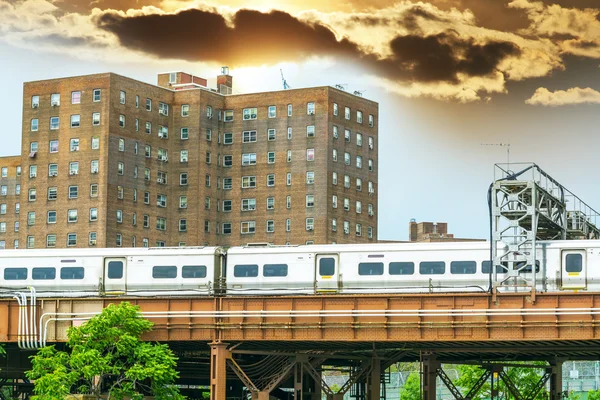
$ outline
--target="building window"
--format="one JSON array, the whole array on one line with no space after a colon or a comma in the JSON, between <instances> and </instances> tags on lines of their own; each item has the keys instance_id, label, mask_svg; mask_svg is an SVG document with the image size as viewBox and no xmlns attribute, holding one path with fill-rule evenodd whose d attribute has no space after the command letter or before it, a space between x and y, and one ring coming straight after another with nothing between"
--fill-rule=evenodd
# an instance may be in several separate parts
<instances>
[{"instance_id":1,"label":"building window","mask_svg":"<svg viewBox=\"0 0 600 400\"><path fill-rule=\"evenodd\" d=\"M94 89L93 92L93 102L97 102L101 101L101 89Z\"/></svg>"},{"instance_id":2,"label":"building window","mask_svg":"<svg viewBox=\"0 0 600 400\"><path fill-rule=\"evenodd\" d=\"M252 198L253 199L242 199L241 204L241 210L244 211L252 211L256 210L256 199Z\"/></svg>"},{"instance_id":3,"label":"building window","mask_svg":"<svg viewBox=\"0 0 600 400\"><path fill-rule=\"evenodd\" d=\"M211 152L209 152L207 151L205 155L205 161L207 164L211 164Z\"/></svg>"},{"instance_id":4,"label":"building window","mask_svg":"<svg viewBox=\"0 0 600 400\"><path fill-rule=\"evenodd\" d=\"M227 133L224 133L224 137L223 142L224 145L228 145L233 144L233 133L229 132L225 132Z\"/></svg>"},{"instance_id":5,"label":"building window","mask_svg":"<svg viewBox=\"0 0 600 400\"><path fill-rule=\"evenodd\" d=\"M232 208L232 200L223 200L223 212L231 212Z\"/></svg>"},{"instance_id":6,"label":"building window","mask_svg":"<svg viewBox=\"0 0 600 400\"><path fill-rule=\"evenodd\" d=\"M231 190L233 185L232 184L232 178L230 177L224 177L223 180L223 190Z\"/></svg>"},{"instance_id":7,"label":"building window","mask_svg":"<svg viewBox=\"0 0 600 400\"><path fill-rule=\"evenodd\" d=\"M145 157L147 158L151 158L151 146L149 145L145 145Z\"/></svg>"},{"instance_id":8,"label":"building window","mask_svg":"<svg viewBox=\"0 0 600 400\"><path fill-rule=\"evenodd\" d=\"M30 130L33 131L38 131L39 125L38 119L36 118L31 120L31 125Z\"/></svg>"},{"instance_id":9,"label":"building window","mask_svg":"<svg viewBox=\"0 0 600 400\"><path fill-rule=\"evenodd\" d=\"M158 217L157 218L156 225L156 229L159 230L166 230L166 218Z\"/></svg>"},{"instance_id":10,"label":"building window","mask_svg":"<svg viewBox=\"0 0 600 400\"><path fill-rule=\"evenodd\" d=\"M93 113L92 116L92 125L95 126L99 126L100 124L100 113ZM137 123L136 125L136 131L137 129ZM138 121L137 118L136 121Z\"/></svg>"},{"instance_id":11,"label":"building window","mask_svg":"<svg viewBox=\"0 0 600 400\"><path fill-rule=\"evenodd\" d=\"M19 232L20 227L20 223L19 221L15 221L14 226L14 232Z\"/></svg>"},{"instance_id":12,"label":"building window","mask_svg":"<svg viewBox=\"0 0 600 400\"><path fill-rule=\"evenodd\" d=\"M292 115L292 104L288 104L287 107L287 113L288 117L291 117Z\"/></svg>"},{"instance_id":13,"label":"building window","mask_svg":"<svg viewBox=\"0 0 600 400\"><path fill-rule=\"evenodd\" d=\"M268 129L268 141L274 141L276 138L276 130L274 129Z\"/></svg>"},{"instance_id":14,"label":"building window","mask_svg":"<svg viewBox=\"0 0 600 400\"><path fill-rule=\"evenodd\" d=\"M184 232L187 231L187 220L185 219L180 219L179 222L179 230L180 232Z\"/></svg>"},{"instance_id":15,"label":"building window","mask_svg":"<svg viewBox=\"0 0 600 400\"><path fill-rule=\"evenodd\" d=\"M79 139L70 139L70 151L73 152L79 151Z\"/></svg>"},{"instance_id":16,"label":"building window","mask_svg":"<svg viewBox=\"0 0 600 400\"><path fill-rule=\"evenodd\" d=\"M126 102L126 92L124 91L120 91L120 97L119 95L120 103L121 104L125 104Z\"/></svg>"},{"instance_id":17,"label":"building window","mask_svg":"<svg viewBox=\"0 0 600 400\"><path fill-rule=\"evenodd\" d=\"M337 207L337 199L338 201L337 195L333 195L332 198L332 208L336 209Z\"/></svg>"},{"instance_id":18,"label":"building window","mask_svg":"<svg viewBox=\"0 0 600 400\"><path fill-rule=\"evenodd\" d=\"M163 139L167 139L168 137L168 128L167 126L159 125L158 128L158 137Z\"/></svg>"},{"instance_id":19,"label":"building window","mask_svg":"<svg viewBox=\"0 0 600 400\"><path fill-rule=\"evenodd\" d=\"M77 222L78 218L78 213L76 209L71 209L73 210L68 210L68 223L72 223Z\"/></svg>"},{"instance_id":20,"label":"building window","mask_svg":"<svg viewBox=\"0 0 600 400\"><path fill-rule=\"evenodd\" d=\"M245 222L241 222L241 233L244 234L251 234L255 233L255 221L243 221Z\"/></svg>"},{"instance_id":21,"label":"building window","mask_svg":"<svg viewBox=\"0 0 600 400\"><path fill-rule=\"evenodd\" d=\"M292 128L290 127L288 127L287 132L287 136L288 140L291 140L292 138Z\"/></svg>"},{"instance_id":22,"label":"building window","mask_svg":"<svg viewBox=\"0 0 600 400\"><path fill-rule=\"evenodd\" d=\"M52 224L56 223L57 219L57 212L52 210L47 212L47 222L48 224Z\"/></svg>"},{"instance_id":23,"label":"building window","mask_svg":"<svg viewBox=\"0 0 600 400\"><path fill-rule=\"evenodd\" d=\"M79 91L73 91L71 95L71 100L72 104L80 104L81 102L81 92Z\"/></svg>"},{"instance_id":24,"label":"building window","mask_svg":"<svg viewBox=\"0 0 600 400\"><path fill-rule=\"evenodd\" d=\"M124 139L119 139L118 146L118 151L120 152L124 152L125 150L125 143Z\"/></svg>"},{"instance_id":25,"label":"building window","mask_svg":"<svg viewBox=\"0 0 600 400\"><path fill-rule=\"evenodd\" d=\"M243 143L247 143L256 142L257 140L257 131L243 131L242 137L242 141Z\"/></svg>"},{"instance_id":26,"label":"building window","mask_svg":"<svg viewBox=\"0 0 600 400\"><path fill-rule=\"evenodd\" d=\"M306 206L307 208L312 207L314 207L314 204L315 200L314 195L306 195Z\"/></svg>"},{"instance_id":27,"label":"building window","mask_svg":"<svg viewBox=\"0 0 600 400\"><path fill-rule=\"evenodd\" d=\"M332 183L333 185L337 185L338 181L338 179L337 172L333 172L332 175Z\"/></svg>"},{"instance_id":28,"label":"building window","mask_svg":"<svg viewBox=\"0 0 600 400\"><path fill-rule=\"evenodd\" d=\"M146 100L146 111L152 111L152 100L148 98Z\"/></svg>"},{"instance_id":29,"label":"building window","mask_svg":"<svg viewBox=\"0 0 600 400\"><path fill-rule=\"evenodd\" d=\"M373 127L374 125L374 116L370 114L368 118L369 127Z\"/></svg>"},{"instance_id":30,"label":"building window","mask_svg":"<svg viewBox=\"0 0 600 400\"><path fill-rule=\"evenodd\" d=\"M256 153L244 153L246 154L242 154L242 165L244 166L255 165L256 163Z\"/></svg>"},{"instance_id":31,"label":"building window","mask_svg":"<svg viewBox=\"0 0 600 400\"><path fill-rule=\"evenodd\" d=\"M35 247L35 240L34 236L27 236L27 243L26 247L31 249Z\"/></svg>"},{"instance_id":32,"label":"building window","mask_svg":"<svg viewBox=\"0 0 600 400\"><path fill-rule=\"evenodd\" d=\"M57 198L57 187L48 187L48 200L56 200Z\"/></svg>"},{"instance_id":33,"label":"building window","mask_svg":"<svg viewBox=\"0 0 600 400\"><path fill-rule=\"evenodd\" d=\"M58 130L59 128L60 122L60 118L58 117L51 117L50 120L50 130Z\"/></svg>"},{"instance_id":34,"label":"building window","mask_svg":"<svg viewBox=\"0 0 600 400\"><path fill-rule=\"evenodd\" d=\"M357 215L358 214L362 213L362 202L360 201L356 201L355 205L356 211Z\"/></svg>"},{"instance_id":35,"label":"building window","mask_svg":"<svg viewBox=\"0 0 600 400\"><path fill-rule=\"evenodd\" d=\"M274 164L275 162L275 152L268 152L267 155L267 163L270 164Z\"/></svg>"},{"instance_id":36,"label":"building window","mask_svg":"<svg viewBox=\"0 0 600 400\"><path fill-rule=\"evenodd\" d=\"M232 122L234 119L234 111L232 110L225 110L224 113L224 122Z\"/></svg>"},{"instance_id":37,"label":"building window","mask_svg":"<svg viewBox=\"0 0 600 400\"><path fill-rule=\"evenodd\" d=\"M348 235L350 232L350 225L349 221L344 221L343 224L344 230L344 234Z\"/></svg>"},{"instance_id":38,"label":"building window","mask_svg":"<svg viewBox=\"0 0 600 400\"><path fill-rule=\"evenodd\" d=\"M232 228L232 224L229 222L227 222L222 224L222 232L224 235L228 235L231 234Z\"/></svg>"},{"instance_id":39,"label":"building window","mask_svg":"<svg viewBox=\"0 0 600 400\"><path fill-rule=\"evenodd\" d=\"M333 103L333 115L336 116L338 115L338 105L337 103Z\"/></svg>"},{"instance_id":40,"label":"building window","mask_svg":"<svg viewBox=\"0 0 600 400\"><path fill-rule=\"evenodd\" d=\"M31 165L29 168L29 177L31 178L35 178L37 175L37 166L35 165Z\"/></svg>"},{"instance_id":41,"label":"building window","mask_svg":"<svg viewBox=\"0 0 600 400\"><path fill-rule=\"evenodd\" d=\"M56 241L57 237L56 234L48 234L46 238L46 247L51 248L57 247L56 246Z\"/></svg>"},{"instance_id":42,"label":"building window","mask_svg":"<svg viewBox=\"0 0 600 400\"><path fill-rule=\"evenodd\" d=\"M275 185L275 174L268 174L267 177L267 187L274 187Z\"/></svg>"},{"instance_id":43,"label":"building window","mask_svg":"<svg viewBox=\"0 0 600 400\"><path fill-rule=\"evenodd\" d=\"M139 95L136 95L135 98L135 107L138 108L139 108Z\"/></svg>"},{"instance_id":44,"label":"building window","mask_svg":"<svg viewBox=\"0 0 600 400\"><path fill-rule=\"evenodd\" d=\"M307 137L315 137L315 127L314 125L311 125L307 126Z\"/></svg>"},{"instance_id":45,"label":"building window","mask_svg":"<svg viewBox=\"0 0 600 400\"><path fill-rule=\"evenodd\" d=\"M124 173L124 163L122 162L118 162L118 175L123 175Z\"/></svg>"},{"instance_id":46,"label":"building window","mask_svg":"<svg viewBox=\"0 0 600 400\"><path fill-rule=\"evenodd\" d=\"M31 142L30 145L30 153L37 153L38 151L38 142Z\"/></svg>"},{"instance_id":47,"label":"building window","mask_svg":"<svg viewBox=\"0 0 600 400\"><path fill-rule=\"evenodd\" d=\"M187 208L187 196L180 196L179 199L179 208L183 209Z\"/></svg>"},{"instance_id":48,"label":"building window","mask_svg":"<svg viewBox=\"0 0 600 400\"><path fill-rule=\"evenodd\" d=\"M152 126L151 122L146 122L145 125L145 133L147 134L151 134Z\"/></svg>"},{"instance_id":49,"label":"building window","mask_svg":"<svg viewBox=\"0 0 600 400\"><path fill-rule=\"evenodd\" d=\"M368 192L369 194L373 194L375 193L374 188L373 182L369 181L368 184Z\"/></svg>"},{"instance_id":50,"label":"building window","mask_svg":"<svg viewBox=\"0 0 600 400\"><path fill-rule=\"evenodd\" d=\"M60 94L54 93L55 94L51 94L51 106L59 106L60 104Z\"/></svg>"},{"instance_id":51,"label":"building window","mask_svg":"<svg viewBox=\"0 0 600 400\"><path fill-rule=\"evenodd\" d=\"M188 150L182 150L180 153L180 162L183 163L187 163L188 161Z\"/></svg>"},{"instance_id":52,"label":"building window","mask_svg":"<svg viewBox=\"0 0 600 400\"><path fill-rule=\"evenodd\" d=\"M362 111L357 111L356 114L357 118L357 122L362 124L363 122L363 115Z\"/></svg>"},{"instance_id":53,"label":"building window","mask_svg":"<svg viewBox=\"0 0 600 400\"><path fill-rule=\"evenodd\" d=\"M151 172L150 168L145 168L144 171L144 180L149 181L150 181L151 177Z\"/></svg>"},{"instance_id":54,"label":"building window","mask_svg":"<svg viewBox=\"0 0 600 400\"><path fill-rule=\"evenodd\" d=\"M38 108L39 106L39 96L37 95L33 96L32 96L31 100L31 104L32 108Z\"/></svg>"},{"instance_id":55,"label":"building window","mask_svg":"<svg viewBox=\"0 0 600 400\"><path fill-rule=\"evenodd\" d=\"M242 177L242 188L255 188L256 186L256 176L246 176Z\"/></svg>"},{"instance_id":56,"label":"building window","mask_svg":"<svg viewBox=\"0 0 600 400\"><path fill-rule=\"evenodd\" d=\"M74 185L76 186L69 186L68 191L68 198L70 199L74 199L78 198L78 186Z\"/></svg>"},{"instance_id":57,"label":"building window","mask_svg":"<svg viewBox=\"0 0 600 400\"><path fill-rule=\"evenodd\" d=\"M356 156L356 168L361 169L362 169L362 157L360 156Z\"/></svg>"},{"instance_id":58,"label":"building window","mask_svg":"<svg viewBox=\"0 0 600 400\"><path fill-rule=\"evenodd\" d=\"M68 233L67 238L67 246L76 246L77 244L77 234L75 233Z\"/></svg>"},{"instance_id":59,"label":"building window","mask_svg":"<svg viewBox=\"0 0 600 400\"><path fill-rule=\"evenodd\" d=\"M355 230L356 236L361 236L362 232L362 225L357 223L355 226Z\"/></svg>"},{"instance_id":60,"label":"building window","mask_svg":"<svg viewBox=\"0 0 600 400\"><path fill-rule=\"evenodd\" d=\"M117 187L117 199L123 199L124 197L124 190L123 186L119 185Z\"/></svg>"},{"instance_id":61,"label":"building window","mask_svg":"<svg viewBox=\"0 0 600 400\"><path fill-rule=\"evenodd\" d=\"M168 153L166 149L159 148L157 154L157 158L159 161L166 162L168 161Z\"/></svg>"},{"instance_id":62,"label":"building window","mask_svg":"<svg viewBox=\"0 0 600 400\"><path fill-rule=\"evenodd\" d=\"M306 230L309 231L313 231L314 229L314 218L310 217L311 218L306 218Z\"/></svg>"},{"instance_id":63,"label":"building window","mask_svg":"<svg viewBox=\"0 0 600 400\"><path fill-rule=\"evenodd\" d=\"M267 197L266 202L267 200L267 210L274 210L275 206L275 198L273 197Z\"/></svg>"},{"instance_id":64,"label":"building window","mask_svg":"<svg viewBox=\"0 0 600 400\"><path fill-rule=\"evenodd\" d=\"M29 211L27 217L28 225L31 226L35 225L36 213L32 211L30 213Z\"/></svg>"},{"instance_id":65,"label":"building window","mask_svg":"<svg viewBox=\"0 0 600 400\"><path fill-rule=\"evenodd\" d=\"M28 200L31 201L36 201L36 189L34 188L30 188L28 194Z\"/></svg>"},{"instance_id":66,"label":"building window","mask_svg":"<svg viewBox=\"0 0 600 400\"><path fill-rule=\"evenodd\" d=\"M0 195L5 196L6 196L8 191L8 187L6 185L2 185L0 188Z\"/></svg>"},{"instance_id":67,"label":"building window","mask_svg":"<svg viewBox=\"0 0 600 400\"><path fill-rule=\"evenodd\" d=\"M286 219L286 232L290 232L291 230L291 219L287 218L289 219Z\"/></svg>"},{"instance_id":68,"label":"building window","mask_svg":"<svg viewBox=\"0 0 600 400\"><path fill-rule=\"evenodd\" d=\"M122 245L122 234L118 233L116 235L116 245L117 247L121 247Z\"/></svg>"},{"instance_id":69,"label":"building window","mask_svg":"<svg viewBox=\"0 0 600 400\"><path fill-rule=\"evenodd\" d=\"M257 119L257 108L245 108L247 109L243 109L243 120L252 120Z\"/></svg>"},{"instance_id":70,"label":"building window","mask_svg":"<svg viewBox=\"0 0 600 400\"><path fill-rule=\"evenodd\" d=\"M268 118L275 118L276 116L276 106L269 106L268 109Z\"/></svg>"},{"instance_id":71,"label":"building window","mask_svg":"<svg viewBox=\"0 0 600 400\"><path fill-rule=\"evenodd\" d=\"M96 150L99 149L99 144L100 142L99 137L92 137L91 146L92 150Z\"/></svg>"},{"instance_id":72,"label":"building window","mask_svg":"<svg viewBox=\"0 0 600 400\"><path fill-rule=\"evenodd\" d=\"M291 209L291 196L288 195L286 198L286 207L287 209Z\"/></svg>"},{"instance_id":73,"label":"building window","mask_svg":"<svg viewBox=\"0 0 600 400\"><path fill-rule=\"evenodd\" d=\"M15 193L16 195L20 195L21 189L21 185L19 184L18 183L15 187Z\"/></svg>"},{"instance_id":74,"label":"building window","mask_svg":"<svg viewBox=\"0 0 600 400\"><path fill-rule=\"evenodd\" d=\"M69 175L78 175L79 165L79 163L77 162L70 162L69 165Z\"/></svg>"},{"instance_id":75,"label":"building window","mask_svg":"<svg viewBox=\"0 0 600 400\"><path fill-rule=\"evenodd\" d=\"M145 228L149 228L150 224L150 216L147 214L146 213L143 217L143 227Z\"/></svg>"},{"instance_id":76,"label":"building window","mask_svg":"<svg viewBox=\"0 0 600 400\"><path fill-rule=\"evenodd\" d=\"M132 192L132 200L134 203L137 202L137 190L135 187Z\"/></svg>"},{"instance_id":77,"label":"building window","mask_svg":"<svg viewBox=\"0 0 600 400\"><path fill-rule=\"evenodd\" d=\"M98 220L98 213L97 208L90 208L89 211L89 221L93 222Z\"/></svg>"},{"instance_id":78,"label":"building window","mask_svg":"<svg viewBox=\"0 0 600 400\"><path fill-rule=\"evenodd\" d=\"M360 178L356 178L356 190L358 191L362 191L362 179Z\"/></svg>"},{"instance_id":79,"label":"building window","mask_svg":"<svg viewBox=\"0 0 600 400\"><path fill-rule=\"evenodd\" d=\"M309 161L314 161L315 155L315 150L313 149L307 149L306 152L306 160Z\"/></svg>"},{"instance_id":80,"label":"building window","mask_svg":"<svg viewBox=\"0 0 600 400\"><path fill-rule=\"evenodd\" d=\"M368 142L369 150L375 149L374 148L374 139L371 135L368 140Z\"/></svg>"},{"instance_id":81,"label":"building window","mask_svg":"<svg viewBox=\"0 0 600 400\"><path fill-rule=\"evenodd\" d=\"M184 117L188 117L189 115L189 105L185 104L181 106L181 116Z\"/></svg>"},{"instance_id":82,"label":"building window","mask_svg":"<svg viewBox=\"0 0 600 400\"><path fill-rule=\"evenodd\" d=\"M306 184L314 184L314 172L312 171L308 171L306 174Z\"/></svg>"},{"instance_id":83,"label":"building window","mask_svg":"<svg viewBox=\"0 0 600 400\"><path fill-rule=\"evenodd\" d=\"M70 126L72 128L76 128L80 127L80 115L71 115L71 119Z\"/></svg>"},{"instance_id":84,"label":"building window","mask_svg":"<svg viewBox=\"0 0 600 400\"><path fill-rule=\"evenodd\" d=\"M1 174L0 176L4 178L8 176L8 167L2 167L1 170Z\"/></svg>"},{"instance_id":85,"label":"building window","mask_svg":"<svg viewBox=\"0 0 600 400\"><path fill-rule=\"evenodd\" d=\"M350 120L351 118L351 111L349 107L345 107L345 118L346 120Z\"/></svg>"},{"instance_id":86,"label":"building window","mask_svg":"<svg viewBox=\"0 0 600 400\"><path fill-rule=\"evenodd\" d=\"M0 233L5 233L6 231L6 223L4 222L0 222Z\"/></svg>"},{"instance_id":87,"label":"building window","mask_svg":"<svg viewBox=\"0 0 600 400\"><path fill-rule=\"evenodd\" d=\"M119 126L123 128L125 127L125 115L122 115L122 113L119 117Z\"/></svg>"},{"instance_id":88,"label":"building window","mask_svg":"<svg viewBox=\"0 0 600 400\"><path fill-rule=\"evenodd\" d=\"M148 248L149 246L149 239L147 238L143 238L143 247Z\"/></svg>"},{"instance_id":89,"label":"building window","mask_svg":"<svg viewBox=\"0 0 600 400\"><path fill-rule=\"evenodd\" d=\"M186 186L188 183L188 174L186 173L180 173L180 186Z\"/></svg>"},{"instance_id":90,"label":"building window","mask_svg":"<svg viewBox=\"0 0 600 400\"><path fill-rule=\"evenodd\" d=\"M223 166L226 167L231 167L233 163L233 155L224 155L223 158Z\"/></svg>"},{"instance_id":91,"label":"building window","mask_svg":"<svg viewBox=\"0 0 600 400\"><path fill-rule=\"evenodd\" d=\"M287 172L289 173L286 173L286 184L287 186L291 186L292 182L292 176L291 172Z\"/></svg>"},{"instance_id":92,"label":"building window","mask_svg":"<svg viewBox=\"0 0 600 400\"><path fill-rule=\"evenodd\" d=\"M344 161L345 165L351 165L351 157L350 153L346 152L344 154Z\"/></svg>"},{"instance_id":93,"label":"building window","mask_svg":"<svg viewBox=\"0 0 600 400\"><path fill-rule=\"evenodd\" d=\"M90 197L97 197L98 195L98 184L91 184L90 187Z\"/></svg>"},{"instance_id":94,"label":"building window","mask_svg":"<svg viewBox=\"0 0 600 400\"><path fill-rule=\"evenodd\" d=\"M206 174L205 177L205 185L206 187L210 187L211 185L211 178L210 174Z\"/></svg>"},{"instance_id":95,"label":"building window","mask_svg":"<svg viewBox=\"0 0 600 400\"><path fill-rule=\"evenodd\" d=\"M368 228L368 238L371 239L373 238L373 229L370 225Z\"/></svg>"},{"instance_id":96,"label":"building window","mask_svg":"<svg viewBox=\"0 0 600 400\"><path fill-rule=\"evenodd\" d=\"M169 114L169 108L168 104L160 102L159 103L159 114L161 115L168 116Z\"/></svg>"},{"instance_id":97,"label":"building window","mask_svg":"<svg viewBox=\"0 0 600 400\"><path fill-rule=\"evenodd\" d=\"M205 210L210 210L210 204L211 202L210 197L205 197L205 199L204 206Z\"/></svg>"}]
</instances>

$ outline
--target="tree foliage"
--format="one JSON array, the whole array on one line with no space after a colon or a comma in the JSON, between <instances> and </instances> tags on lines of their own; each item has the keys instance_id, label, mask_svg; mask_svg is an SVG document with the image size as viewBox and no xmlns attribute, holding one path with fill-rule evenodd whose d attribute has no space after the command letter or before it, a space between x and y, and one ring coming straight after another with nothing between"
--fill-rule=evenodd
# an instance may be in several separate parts
<instances>
[{"instance_id":1,"label":"tree foliage","mask_svg":"<svg viewBox=\"0 0 600 400\"><path fill-rule=\"evenodd\" d=\"M412 371L408 377L404 385L400 391L400 400L421 400L420 375L418 371Z\"/></svg>"},{"instance_id":2,"label":"tree foliage","mask_svg":"<svg viewBox=\"0 0 600 400\"><path fill-rule=\"evenodd\" d=\"M595 391L590 391L589 390L587 399L590 400L600 400L600 390L593 390Z\"/></svg>"},{"instance_id":3,"label":"tree foliage","mask_svg":"<svg viewBox=\"0 0 600 400\"><path fill-rule=\"evenodd\" d=\"M542 375L542 370L535 368L510 367L505 369L506 373L518 389L520 393L530 393L533 388L537 385ZM457 387L464 388L463 392L470 390L485 371L481 367L473 365L458 365L459 377L454 383ZM494 382L498 385L497 389L499 398L509 400L514 398L502 380L499 379ZM491 392L491 385L489 379L482 387L474 398L477 399L483 399L490 398ZM534 399L538 400L547 399L547 393L543 388ZM546 364L539 363L541 369Z\"/></svg>"},{"instance_id":4,"label":"tree foliage","mask_svg":"<svg viewBox=\"0 0 600 400\"><path fill-rule=\"evenodd\" d=\"M37 400L61 400L67 398L70 393L90 394L99 399L104 389L108 394L108 400L119 400L126 397L136 400L143 398L144 393L152 393L157 400L163 399L176 400L184 398L173 384L178 375L175 369L177 360L167 345L153 344L141 340L142 334L151 330L153 324L139 315L139 307L124 302L118 305L110 305L99 315L80 326L70 328L67 334L67 345L71 352L59 351L53 346L42 348L36 355L32 356L32 370L26 373L29 379L35 380L34 392Z\"/></svg>"}]
</instances>

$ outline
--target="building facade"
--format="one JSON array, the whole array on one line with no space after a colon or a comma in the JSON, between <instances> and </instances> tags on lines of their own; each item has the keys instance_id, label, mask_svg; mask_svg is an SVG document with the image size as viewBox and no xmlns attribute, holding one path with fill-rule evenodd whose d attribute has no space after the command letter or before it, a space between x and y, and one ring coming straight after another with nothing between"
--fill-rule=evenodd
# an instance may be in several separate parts
<instances>
[{"instance_id":1,"label":"building facade","mask_svg":"<svg viewBox=\"0 0 600 400\"><path fill-rule=\"evenodd\" d=\"M0 158L3 173L0 183L7 190L0 200L7 210L0 218L6 227L0 238L6 248L87 247L207 245L237 245L255 242L282 244L375 242L377 235L377 180L378 104L331 87L322 87L251 94L231 95L232 77L227 74L217 77L218 91L207 88L207 80L177 71L158 75L158 87L110 73L25 83L23 97L22 156Z\"/></svg>"}]
</instances>

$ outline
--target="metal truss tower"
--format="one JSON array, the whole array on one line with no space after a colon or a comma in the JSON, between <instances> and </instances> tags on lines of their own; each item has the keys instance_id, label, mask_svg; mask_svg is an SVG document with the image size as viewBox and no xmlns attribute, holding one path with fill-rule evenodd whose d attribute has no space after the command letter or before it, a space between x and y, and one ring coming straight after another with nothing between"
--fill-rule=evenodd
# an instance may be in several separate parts
<instances>
[{"instance_id":1,"label":"metal truss tower","mask_svg":"<svg viewBox=\"0 0 600 400\"><path fill-rule=\"evenodd\" d=\"M545 281L537 282L537 274L531 272L543 269L536 257L536 242L548 240L593 239L600 239L600 214L568 190L534 163L495 164L494 181L491 186L489 199L491 208L492 236L493 286L496 290L507 291L519 291L532 290L533 294L540 283L545 290Z\"/></svg>"}]
</instances>

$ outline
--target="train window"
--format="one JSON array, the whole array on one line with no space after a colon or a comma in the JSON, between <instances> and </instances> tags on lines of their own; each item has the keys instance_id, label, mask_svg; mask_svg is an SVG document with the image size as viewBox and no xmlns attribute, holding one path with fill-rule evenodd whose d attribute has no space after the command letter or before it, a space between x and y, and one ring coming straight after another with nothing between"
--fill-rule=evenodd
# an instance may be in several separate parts
<instances>
[{"instance_id":1,"label":"train window","mask_svg":"<svg viewBox=\"0 0 600 400\"><path fill-rule=\"evenodd\" d=\"M582 255L580 254L567 254L566 257L566 272L582 272Z\"/></svg>"},{"instance_id":2,"label":"train window","mask_svg":"<svg viewBox=\"0 0 600 400\"><path fill-rule=\"evenodd\" d=\"M4 271L4 279L7 280L23 280L27 279L27 268L5 268Z\"/></svg>"},{"instance_id":3,"label":"train window","mask_svg":"<svg viewBox=\"0 0 600 400\"><path fill-rule=\"evenodd\" d=\"M60 278L66 280L79 280L84 279L85 272L83 267L62 267L60 271Z\"/></svg>"},{"instance_id":4,"label":"train window","mask_svg":"<svg viewBox=\"0 0 600 400\"><path fill-rule=\"evenodd\" d=\"M491 269L491 263L488 259L488 261L483 261L482 264L482 273L487 274L489 274ZM506 273L506 269L504 268L500 265L496 265L496 273L498 274L502 274ZM505 264L504 262L503 265Z\"/></svg>"},{"instance_id":5,"label":"train window","mask_svg":"<svg viewBox=\"0 0 600 400\"><path fill-rule=\"evenodd\" d=\"M37 280L51 280L55 279L56 275L56 269L53 267L40 267L36 268L32 268L32 279Z\"/></svg>"},{"instance_id":6,"label":"train window","mask_svg":"<svg viewBox=\"0 0 600 400\"><path fill-rule=\"evenodd\" d=\"M152 277L155 279L173 279L177 277L177 267L175 266L154 266L152 272Z\"/></svg>"},{"instance_id":7,"label":"train window","mask_svg":"<svg viewBox=\"0 0 600 400\"><path fill-rule=\"evenodd\" d=\"M476 272L476 265L477 265L475 261L452 261L451 264L451 274L475 274Z\"/></svg>"},{"instance_id":8,"label":"train window","mask_svg":"<svg viewBox=\"0 0 600 400\"><path fill-rule=\"evenodd\" d=\"M234 277L257 277L258 275L258 265L235 265L234 268Z\"/></svg>"},{"instance_id":9,"label":"train window","mask_svg":"<svg viewBox=\"0 0 600 400\"><path fill-rule=\"evenodd\" d=\"M109 279L122 279L123 277L123 262L119 261L110 261L108 264L108 271L107 275Z\"/></svg>"},{"instance_id":10,"label":"train window","mask_svg":"<svg viewBox=\"0 0 600 400\"><path fill-rule=\"evenodd\" d=\"M202 265L197 266L187 265L182 267L182 277L185 278L205 278L207 275L207 270L206 266Z\"/></svg>"},{"instance_id":11,"label":"train window","mask_svg":"<svg viewBox=\"0 0 600 400\"><path fill-rule=\"evenodd\" d=\"M525 268L520 271L520 272L531 273L532 271L531 265L526 265ZM517 270L521 268L526 263L523 261L519 262L518 262L515 267ZM536 260L536 272L537 274L540 270L540 264L539 260Z\"/></svg>"},{"instance_id":12,"label":"train window","mask_svg":"<svg viewBox=\"0 0 600 400\"><path fill-rule=\"evenodd\" d=\"M384 265L383 263L359 263L359 266L358 271L359 275L383 275Z\"/></svg>"},{"instance_id":13,"label":"train window","mask_svg":"<svg viewBox=\"0 0 600 400\"><path fill-rule=\"evenodd\" d=\"M335 259L333 258L321 258L319 264L319 275L322 276L333 276L335 273Z\"/></svg>"},{"instance_id":14,"label":"train window","mask_svg":"<svg viewBox=\"0 0 600 400\"><path fill-rule=\"evenodd\" d=\"M429 275L444 274L445 272L445 262L421 262L419 266L419 270L420 274L425 275Z\"/></svg>"},{"instance_id":15,"label":"train window","mask_svg":"<svg viewBox=\"0 0 600 400\"><path fill-rule=\"evenodd\" d=\"M393 262L389 263L389 274L392 275L413 275L414 273L414 263L412 262Z\"/></svg>"},{"instance_id":16,"label":"train window","mask_svg":"<svg viewBox=\"0 0 600 400\"><path fill-rule=\"evenodd\" d=\"M284 277L288 275L288 265L286 264L265 264L263 267L263 276L266 277Z\"/></svg>"}]
</instances>

